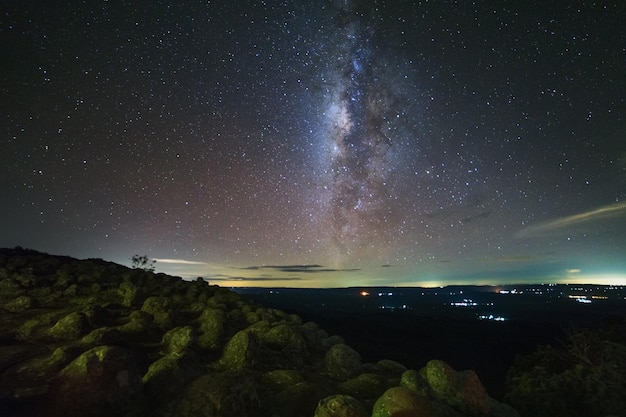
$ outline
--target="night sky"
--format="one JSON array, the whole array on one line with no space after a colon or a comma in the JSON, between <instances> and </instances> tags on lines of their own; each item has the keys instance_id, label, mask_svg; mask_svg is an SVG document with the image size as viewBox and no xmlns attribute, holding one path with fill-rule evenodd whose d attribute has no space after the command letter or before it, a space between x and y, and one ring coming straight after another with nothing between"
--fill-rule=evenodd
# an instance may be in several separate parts
<instances>
[{"instance_id":1,"label":"night sky","mask_svg":"<svg viewBox=\"0 0 626 417\"><path fill-rule=\"evenodd\" d=\"M442 285L450 283L587 282L626 283L626 2L565 1L277 1L110 1L2 2L0 22L0 247L20 246L80 258L94 257L129 264L132 254L145 254L157 261L156 270L191 278L202 276L221 286L337 287L359 285Z\"/></svg>"}]
</instances>

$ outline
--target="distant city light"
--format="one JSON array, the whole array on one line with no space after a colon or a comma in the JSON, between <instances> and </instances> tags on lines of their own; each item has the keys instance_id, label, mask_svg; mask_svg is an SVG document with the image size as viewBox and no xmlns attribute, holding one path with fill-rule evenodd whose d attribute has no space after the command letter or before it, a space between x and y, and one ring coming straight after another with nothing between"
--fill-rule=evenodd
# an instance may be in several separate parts
<instances>
[{"instance_id":1,"label":"distant city light","mask_svg":"<svg viewBox=\"0 0 626 417\"><path fill-rule=\"evenodd\" d=\"M478 304L472 300L470 299L465 299L461 302L457 302L449 303L453 306L464 307L477 306Z\"/></svg>"},{"instance_id":2,"label":"distant city light","mask_svg":"<svg viewBox=\"0 0 626 417\"><path fill-rule=\"evenodd\" d=\"M499 321L499 322L508 320L507 318L500 316L495 316L492 314L488 314L490 315L480 315L477 317L481 320Z\"/></svg>"}]
</instances>

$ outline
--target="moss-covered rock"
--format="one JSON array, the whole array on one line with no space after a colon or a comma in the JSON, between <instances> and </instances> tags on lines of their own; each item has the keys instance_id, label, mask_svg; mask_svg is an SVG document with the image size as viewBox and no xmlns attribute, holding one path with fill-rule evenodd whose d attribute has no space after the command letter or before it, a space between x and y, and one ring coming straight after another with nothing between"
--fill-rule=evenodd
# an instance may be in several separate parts
<instances>
[{"instance_id":1,"label":"moss-covered rock","mask_svg":"<svg viewBox=\"0 0 626 417\"><path fill-rule=\"evenodd\" d=\"M438 360L431 360L421 369L419 373L437 399L448 404L463 413L467 413L475 415L484 415L489 413L490 407L490 399L485 389L476 375L473 371L467 371L457 372L445 362Z\"/></svg>"},{"instance_id":2,"label":"moss-covered rock","mask_svg":"<svg viewBox=\"0 0 626 417\"><path fill-rule=\"evenodd\" d=\"M127 281L123 281L119 286L118 291L123 305L128 307L136 305L139 301L139 290L137 286L131 282Z\"/></svg>"},{"instance_id":3,"label":"moss-covered rock","mask_svg":"<svg viewBox=\"0 0 626 417\"><path fill-rule=\"evenodd\" d=\"M143 375L142 379L144 386L144 393L150 400L150 407L156 415L165 416L176 416L176 412L180 395L186 385L203 374L204 370L198 357L192 352L186 352L182 353L171 353L164 356L149 365L147 372Z\"/></svg>"},{"instance_id":4,"label":"moss-covered rock","mask_svg":"<svg viewBox=\"0 0 626 417\"><path fill-rule=\"evenodd\" d=\"M347 395L332 395L334 396L327 397L320 401L313 417L369 417L369 415L361 403L352 397Z\"/></svg>"},{"instance_id":5,"label":"moss-covered rock","mask_svg":"<svg viewBox=\"0 0 626 417\"><path fill-rule=\"evenodd\" d=\"M151 296L146 299L141 307L141 311L151 314L153 317L154 323L166 328L172 326L173 317L172 303L167 297Z\"/></svg>"},{"instance_id":6,"label":"moss-covered rock","mask_svg":"<svg viewBox=\"0 0 626 417\"><path fill-rule=\"evenodd\" d=\"M34 316L30 316L17 326L17 339L25 341L38 339L42 334L46 334L51 326L59 319L59 312L49 312Z\"/></svg>"},{"instance_id":7,"label":"moss-covered rock","mask_svg":"<svg viewBox=\"0 0 626 417\"><path fill-rule=\"evenodd\" d=\"M420 396L403 387L394 387L389 389L378 399L374 405L372 413L372 417L435 417L436 415L430 403L426 397Z\"/></svg>"},{"instance_id":8,"label":"moss-covered rock","mask_svg":"<svg viewBox=\"0 0 626 417\"><path fill-rule=\"evenodd\" d=\"M402 374L408 369L404 365L398 362L388 359L382 359L376 363L376 369L381 373L389 377L398 378L402 376Z\"/></svg>"},{"instance_id":9,"label":"moss-covered rock","mask_svg":"<svg viewBox=\"0 0 626 417\"><path fill-rule=\"evenodd\" d=\"M273 390L278 391L284 390L291 386L294 386L304 381L304 376L299 370L289 369L291 370L283 369L278 369L266 372L263 374L261 380L263 384Z\"/></svg>"},{"instance_id":10,"label":"moss-covered rock","mask_svg":"<svg viewBox=\"0 0 626 417\"><path fill-rule=\"evenodd\" d=\"M306 344L298 328L289 324L280 324L273 327L261 335L262 340L269 348L281 351L286 355L301 357L304 353L306 349Z\"/></svg>"},{"instance_id":11,"label":"moss-covered rock","mask_svg":"<svg viewBox=\"0 0 626 417\"><path fill-rule=\"evenodd\" d=\"M5 400L23 401L39 397L47 392L52 378L61 369L79 354L71 354L70 349L64 348L58 348L51 352L42 345L30 345L17 349L0 349L0 367L6 369L0 376L0 404Z\"/></svg>"},{"instance_id":12,"label":"moss-covered rock","mask_svg":"<svg viewBox=\"0 0 626 417\"><path fill-rule=\"evenodd\" d=\"M124 335L124 337L131 341L140 341L149 342L160 336L160 332L158 328L154 323L153 315L140 310L137 310L130 313L128 317L128 322L117 327Z\"/></svg>"},{"instance_id":13,"label":"moss-covered rock","mask_svg":"<svg viewBox=\"0 0 626 417\"><path fill-rule=\"evenodd\" d=\"M201 314L198 319L199 325L199 329L198 346L202 349L216 350L222 346L223 341L226 331L226 315L223 310L214 308L206 308Z\"/></svg>"},{"instance_id":14,"label":"moss-covered rock","mask_svg":"<svg viewBox=\"0 0 626 417\"><path fill-rule=\"evenodd\" d=\"M85 352L79 356L57 374L52 382L49 393L39 406L39 415L66 416L86 416L137 415L143 407L142 381L136 366L136 360L131 352L119 347L105 346L99 346Z\"/></svg>"},{"instance_id":15,"label":"moss-covered rock","mask_svg":"<svg viewBox=\"0 0 626 417\"><path fill-rule=\"evenodd\" d=\"M162 342L168 353L175 353L179 354L191 347L195 342L197 337L195 329L190 326L185 326L183 327L177 327L166 332L163 337Z\"/></svg>"},{"instance_id":16,"label":"moss-covered rock","mask_svg":"<svg viewBox=\"0 0 626 417\"><path fill-rule=\"evenodd\" d=\"M345 340L340 335L335 335L329 336L326 330L320 329L318 333L318 337L320 338L323 350L327 350L335 345L340 344L345 344Z\"/></svg>"},{"instance_id":17,"label":"moss-covered rock","mask_svg":"<svg viewBox=\"0 0 626 417\"><path fill-rule=\"evenodd\" d=\"M417 370L412 370L412 369L404 372L401 377L400 385L419 395L424 396L429 395L430 391L430 388L427 383Z\"/></svg>"},{"instance_id":18,"label":"moss-covered rock","mask_svg":"<svg viewBox=\"0 0 626 417\"><path fill-rule=\"evenodd\" d=\"M342 393L364 400L374 400L384 393L386 389L390 387L386 378L381 375L369 373L364 373L341 383L337 385L337 389Z\"/></svg>"},{"instance_id":19,"label":"moss-covered rock","mask_svg":"<svg viewBox=\"0 0 626 417\"><path fill-rule=\"evenodd\" d=\"M79 294L79 286L76 284L70 284L65 290L64 289L62 293L64 297L73 297Z\"/></svg>"},{"instance_id":20,"label":"moss-covered rock","mask_svg":"<svg viewBox=\"0 0 626 417\"><path fill-rule=\"evenodd\" d=\"M53 338L66 340L79 338L85 334L90 330L89 322L85 314L80 312L73 312L57 321L55 325L48 331L48 335Z\"/></svg>"},{"instance_id":21,"label":"moss-covered rock","mask_svg":"<svg viewBox=\"0 0 626 417\"><path fill-rule=\"evenodd\" d=\"M5 297L10 300L20 295L23 295L25 292L17 281L8 276L7 270L2 269L4 277L0 279L0 293Z\"/></svg>"},{"instance_id":22,"label":"moss-covered rock","mask_svg":"<svg viewBox=\"0 0 626 417\"><path fill-rule=\"evenodd\" d=\"M363 367L360 356L356 351L347 345L341 343L332 346L327 352L325 358L325 369L328 376L339 381L343 381L356 376L363 372Z\"/></svg>"},{"instance_id":23,"label":"moss-covered rock","mask_svg":"<svg viewBox=\"0 0 626 417\"><path fill-rule=\"evenodd\" d=\"M233 372L208 373L196 379L186 387L174 416L183 417L207 416L214 417L261 417L270 416L268 407L262 407L260 393L261 387L250 374Z\"/></svg>"},{"instance_id":24,"label":"moss-covered rock","mask_svg":"<svg viewBox=\"0 0 626 417\"><path fill-rule=\"evenodd\" d=\"M320 400L329 394L328 387L321 387L311 382L303 381L290 386L286 387L275 395L271 401L269 408L272 410L272 416L307 417L313 416Z\"/></svg>"},{"instance_id":25,"label":"moss-covered rock","mask_svg":"<svg viewBox=\"0 0 626 417\"><path fill-rule=\"evenodd\" d=\"M225 346L223 355L220 362L223 366L230 370L241 370L250 368L259 363L260 358L261 346L259 339L253 331L247 330L242 330L234 335Z\"/></svg>"},{"instance_id":26,"label":"moss-covered rock","mask_svg":"<svg viewBox=\"0 0 626 417\"><path fill-rule=\"evenodd\" d=\"M106 345L118 345L124 343L124 335L118 328L101 327L94 330L85 336L81 339L81 343L89 346Z\"/></svg>"},{"instance_id":27,"label":"moss-covered rock","mask_svg":"<svg viewBox=\"0 0 626 417\"><path fill-rule=\"evenodd\" d=\"M22 295L17 297L3 307L10 312L22 312L34 308L38 306L37 300L30 296Z\"/></svg>"}]
</instances>

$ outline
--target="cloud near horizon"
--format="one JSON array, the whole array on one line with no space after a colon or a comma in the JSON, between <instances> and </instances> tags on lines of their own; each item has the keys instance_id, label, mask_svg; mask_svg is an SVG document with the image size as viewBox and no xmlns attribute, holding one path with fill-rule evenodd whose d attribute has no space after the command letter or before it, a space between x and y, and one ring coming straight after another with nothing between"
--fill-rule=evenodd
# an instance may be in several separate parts
<instances>
[{"instance_id":1,"label":"cloud near horizon","mask_svg":"<svg viewBox=\"0 0 626 417\"><path fill-rule=\"evenodd\" d=\"M314 264L310 265L302 264L304 265L264 265L258 266L238 267L234 267L234 269L245 270L273 270L278 272L295 273L315 273L338 272L355 272L361 270L358 268L349 268L343 269L327 268L323 266L318 264Z\"/></svg>"},{"instance_id":2,"label":"cloud near horizon","mask_svg":"<svg viewBox=\"0 0 626 417\"><path fill-rule=\"evenodd\" d=\"M225 281L248 282L255 282L278 281L306 281L305 279L297 277L255 277L233 276L208 276L204 278L206 278L209 282L214 281Z\"/></svg>"},{"instance_id":3,"label":"cloud near horizon","mask_svg":"<svg viewBox=\"0 0 626 417\"><path fill-rule=\"evenodd\" d=\"M572 228L584 224L620 217L626 217L626 202L621 202L604 206L578 214L567 216L530 226L519 231L513 235L517 238L529 238L550 236L561 233L566 229Z\"/></svg>"},{"instance_id":4,"label":"cloud near horizon","mask_svg":"<svg viewBox=\"0 0 626 417\"><path fill-rule=\"evenodd\" d=\"M192 261L181 259L157 258L153 259L153 260L159 263L170 264L194 265L209 265L205 262L195 261Z\"/></svg>"}]
</instances>

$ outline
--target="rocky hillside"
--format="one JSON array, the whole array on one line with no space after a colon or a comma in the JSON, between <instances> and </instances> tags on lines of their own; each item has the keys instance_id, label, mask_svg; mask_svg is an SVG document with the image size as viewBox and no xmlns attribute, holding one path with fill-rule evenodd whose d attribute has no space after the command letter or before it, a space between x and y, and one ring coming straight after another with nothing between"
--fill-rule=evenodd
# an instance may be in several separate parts
<instances>
[{"instance_id":1,"label":"rocky hillside","mask_svg":"<svg viewBox=\"0 0 626 417\"><path fill-rule=\"evenodd\" d=\"M257 305L226 289L210 285L201 279L191 282L174 277L94 259L80 260L16 248L0 250L0 416L160 416L164 417L227 416L289 417L494 416L518 416L515 410L490 398L473 370L458 372L442 361L432 360L418 370L407 369L399 363L384 359L376 363L363 363L359 355L340 336L328 334L312 322L303 323L300 317Z\"/></svg>"}]
</instances>

